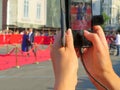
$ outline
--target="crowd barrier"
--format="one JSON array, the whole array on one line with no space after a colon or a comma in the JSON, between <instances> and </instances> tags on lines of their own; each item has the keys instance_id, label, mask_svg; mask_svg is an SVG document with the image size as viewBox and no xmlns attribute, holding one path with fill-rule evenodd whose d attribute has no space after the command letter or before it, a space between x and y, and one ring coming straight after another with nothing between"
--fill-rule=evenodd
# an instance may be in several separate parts
<instances>
[{"instance_id":1,"label":"crowd barrier","mask_svg":"<svg viewBox=\"0 0 120 90\"><path fill-rule=\"evenodd\" d=\"M8 53L4 54L0 54L0 70L5 70L13 67L17 67L18 68L24 65L30 64L37 63L45 61L50 60L50 45L47 45L47 48L44 49L40 48L41 46L37 44L35 44L33 48L28 52L25 52L21 51L21 49L17 44L13 46L13 47ZM35 53L33 51L34 49ZM1 47L2 49L2 46Z\"/></svg>"},{"instance_id":2,"label":"crowd barrier","mask_svg":"<svg viewBox=\"0 0 120 90\"><path fill-rule=\"evenodd\" d=\"M21 51L21 48L17 46L20 45L21 45L22 41L22 35L18 34L13 34L15 35L0 35L0 50L4 45L6 48L7 53L3 54L0 54L0 70L5 70L13 67L17 67L18 68L24 65L29 64L42 62L48 60L50 60L50 44L53 43L53 36L35 36L34 40L34 44L35 43L33 48L28 52L25 52ZM43 50L44 49L39 48L40 45L45 45L49 46L47 48ZM9 45L11 45L14 47L10 50L7 49L9 49ZM34 53L33 54L33 49L36 52ZM29 52L29 56L28 54Z\"/></svg>"},{"instance_id":3,"label":"crowd barrier","mask_svg":"<svg viewBox=\"0 0 120 90\"><path fill-rule=\"evenodd\" d=\"M14 34L12 35L0 35L0 44L21 44L22 42L22 35L18 34ZM34 41L34 43L47 45L53 42L53 36L35 36Z\"/></svg>"}]
</instances>

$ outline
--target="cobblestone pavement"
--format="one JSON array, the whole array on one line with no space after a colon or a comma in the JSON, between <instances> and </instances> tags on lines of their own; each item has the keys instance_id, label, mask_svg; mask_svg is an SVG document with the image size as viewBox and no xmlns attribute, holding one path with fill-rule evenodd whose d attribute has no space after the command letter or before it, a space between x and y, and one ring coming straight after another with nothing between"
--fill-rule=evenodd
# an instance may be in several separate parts
<instances>
[{"instance_id":1,"label":"cobblestone pavement","mask_svg":"<svg viewBox=\"0 0 120 90\"><path fill-rule=\"evenodd\" d=\"M52 66L51 61L46 61L48 62L43 62L39 64L33 64L24 66L19 69L15 68L7 69L9 70L0 71L0 90L53 90L54 82L54 78ZM80 64L78 75L79 76L78 79L78 84L76 88L76 90L96 90L94 86L92 85L87 76L81 63ZM111 56L111 60L112 60L113 67L116 73L120 76L120 56L116 57L117 56Z\"/></svg>"}]
</instances>

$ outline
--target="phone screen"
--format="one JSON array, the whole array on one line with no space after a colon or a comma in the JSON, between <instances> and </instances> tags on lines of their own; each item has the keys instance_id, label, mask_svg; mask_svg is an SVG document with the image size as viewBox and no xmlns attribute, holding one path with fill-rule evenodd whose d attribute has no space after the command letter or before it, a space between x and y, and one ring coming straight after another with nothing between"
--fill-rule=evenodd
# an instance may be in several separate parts
<instances>
[{"instance_id":1,"label":"phone screen","mask_svg":"<svg viewBox=\"0 0 120 90\"><path fill-rule=\"evenodd\" d=\"M76 46L88 47L92 45L91 44L90 41L86 40L83 34L84 32L82 31L87 30L91 32L92 30L92 0L71 0L69 3L69 19L70 17L69 21L69 25L71 28L73 32L74 40L75 47Z\"/></svg>"},{"instance_id":2,"label":"phone screen","mask_svg":"<svg viewBox=\"0 0 120 90\"><path fill-rule=\"evenodd\" d=\"M70 18L71 20L70 19L71 29L74 30L91 30L91 26L92 12L92 4L91 0L71 0L71 1L70 5L71 3L70 8Z\"/></svg>"}]
</instances>

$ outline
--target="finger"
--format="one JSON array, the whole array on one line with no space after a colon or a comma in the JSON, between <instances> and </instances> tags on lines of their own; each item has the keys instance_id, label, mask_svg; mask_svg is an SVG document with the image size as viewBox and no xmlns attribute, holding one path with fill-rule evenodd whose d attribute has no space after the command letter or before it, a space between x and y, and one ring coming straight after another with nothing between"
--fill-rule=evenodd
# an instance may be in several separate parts
<instances>
[{"instance_id":1,"label":"finger","mask_svg":"<svg viewBox=\"0 0 120 90\"><path fill-rule=\"evenodd\" d=\"M79 59L80 55L79 48L75 48L76 54Z\"/></svg>"},{"instance_id":2,"label":"finger","mask_svg":"<svg viewBox=\"0 0 120 90\"><path fill-rule=\"evenodd\" d=\"M66 33L66 40L65 38L66 42L66 47L70 48L74 48L73 39L73 37L71 29L68 29Z\"/></svg>"},{"instance_id":3,"label":"finger","mask_svg":"<svg viewBox=\"0 0 120 90\"><path fill-rule=\"evenodd\" d=\"M60 31L58 32L57 33L54 38L54 40L53 47L56 48L60 48L61 46L61 32Z\"/></svg>"},{"instance_id":4,"label":"finger","mask_svg":"<svg viewBox=\"0 0 120 90\"><path fill-rule=\"evenodd\" d=\"M53 67L55 77L56 79L56 73L57 75L56 68L56 60L54 59L55 53L56 53L54 48L53 45L51 45L50 50L50 54Z\"/></svg>"},{"instance_id":5,"label":"finger","mask_svg":"<svg viewBox=\"0 0 120 90\"><path fill-rule=\"evenodd\" d=\"M100 39L98 35L94 33L91 33L85 30L84 32L84 36L90 41L92 42L93 46L99 48L97 47L101 48L98 46L102 46Z\"/></svg>"},{"instance_id":6,"label":"finger","mask_svg":"<svg viewBox=\"0 0 120 90\"><path fill-rule=\"evenodd\" d=\"M95 32L96 33L97 33L103 45L108 49L108 45L106 40L105 35L102 28L101 27L97 25L98 26L94 26L93 28Z\"/></svg>"}]
</instances>

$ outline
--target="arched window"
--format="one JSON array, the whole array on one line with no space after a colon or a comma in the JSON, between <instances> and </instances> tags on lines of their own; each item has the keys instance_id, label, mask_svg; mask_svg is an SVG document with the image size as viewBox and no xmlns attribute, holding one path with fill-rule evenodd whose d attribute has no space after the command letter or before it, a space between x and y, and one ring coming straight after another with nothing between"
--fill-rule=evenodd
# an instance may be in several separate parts
<instances>
[{"instance_id":1,"label":"arched window","mask_svg":"<svg viewBox=\"0 0 120 90\"><path fill-rule=\"evenodd\" d=\"M29 0L24 0L24 17L28 17L29 15Z\"/></svg>"}]
</instances>

